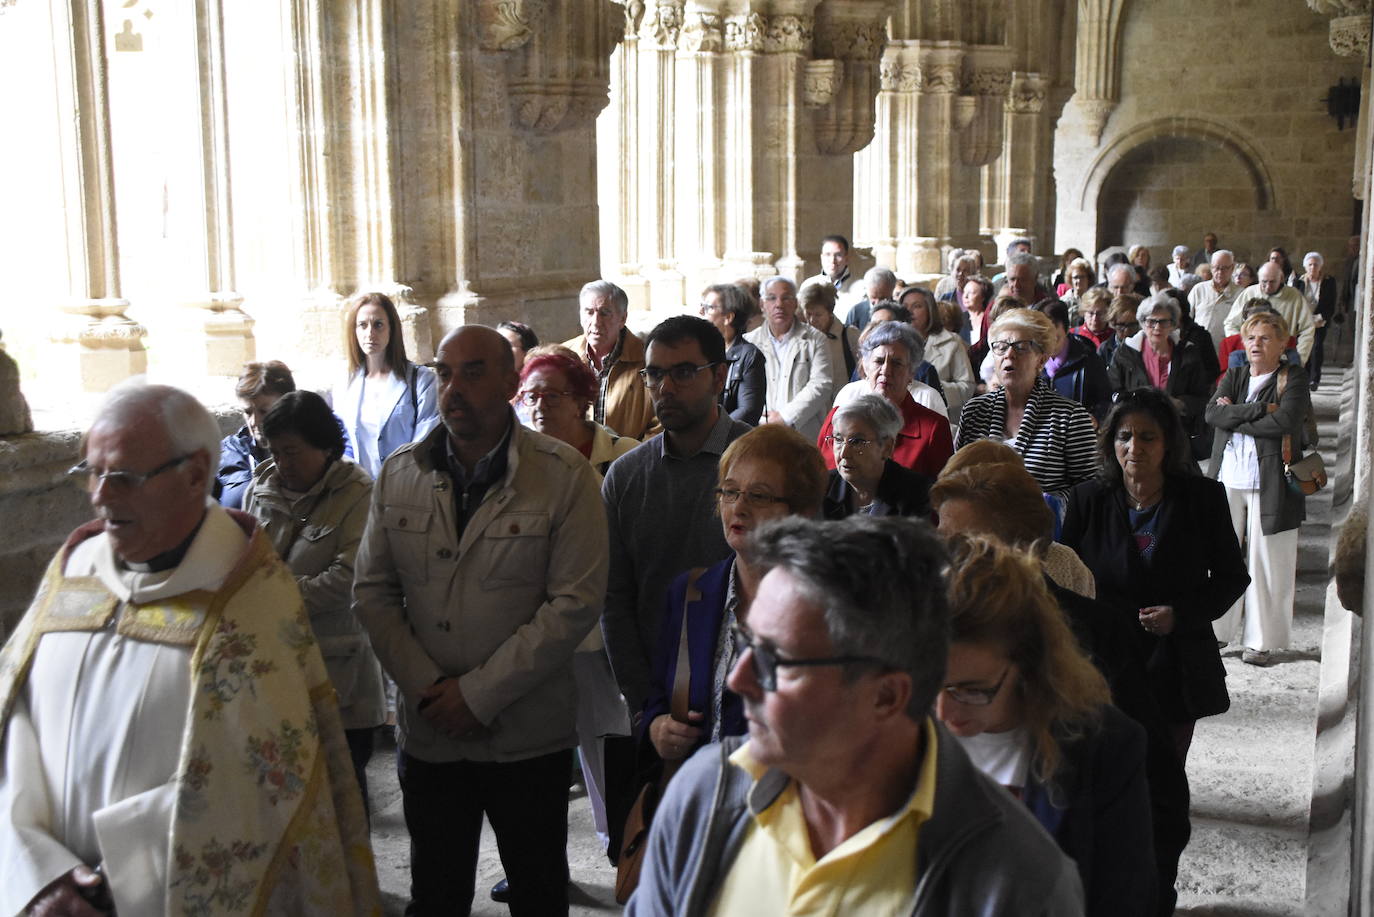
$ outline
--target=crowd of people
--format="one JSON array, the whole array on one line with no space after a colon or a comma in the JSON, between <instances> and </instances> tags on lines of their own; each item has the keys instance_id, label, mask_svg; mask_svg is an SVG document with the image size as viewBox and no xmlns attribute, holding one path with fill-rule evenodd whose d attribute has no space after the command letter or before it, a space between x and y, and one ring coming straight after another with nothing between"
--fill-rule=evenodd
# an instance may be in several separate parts
<instances>
[{"instance_id":1,"label":"crowd of people","mask_svg":"<svg viewBox=\"0 0 1374 917\"><path fill-rule=\"evenodd\" d=\"M1180 245L1158 269L1141 245L1096 264L1071 249L1044 275L1027 239L1008 245L1000 274L986 279L980 253L957 250L934 288L904 283L883 266L854 277L846 238L821 240L822 274L707 286L698 309L633 334L626 292L602 279L581 288L578 337L551 345L520 321L450 330L424 367L406 355L397 308L384 294L363 294L347 309L342 379L328 396L298 389L285 362L248 363L236 387L245 426L223 440L207 410L177 388L126 383L109 396L71 473L86 484L98 518L70 536L0 660L5 766L0 775L0 910L46 914L165 913L253 905L259 911L377 913L379 897L367 839L367 766L379 728L394 728L411 872L409 915L466 912L473 902L482 817L492 824L507 877L489 892L518 915L568 912L567 787L575 767L587 785L597 832L633 914L703 914L805 907L843 913L1172 914L1178 861L1189 839L1187 757L1196 722L1229 708L1221 650L1238 641L1245 663L1272 665L1289 640L1303 495L1287 481L1288 464L1313 447L1308 420L1340 294L1316 251L1295 271L1281 248L1249 275L1210 233L1197 255Z\"/></svg>"}]
</instances>

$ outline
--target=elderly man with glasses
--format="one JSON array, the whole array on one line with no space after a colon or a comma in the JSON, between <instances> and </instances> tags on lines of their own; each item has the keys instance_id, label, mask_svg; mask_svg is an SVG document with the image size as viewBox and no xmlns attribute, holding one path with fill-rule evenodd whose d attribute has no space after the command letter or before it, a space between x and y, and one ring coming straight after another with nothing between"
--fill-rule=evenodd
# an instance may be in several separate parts
<instances>
[{"instance_id":1,"label":"elderly man with glasses","mask_svg":"<svg viewBox=\"0 0 1374 917\"><path fill-rule=\"evenodd\" d=\"M332 913L371 913L381 909L362 804L343 735L338 705L294 581L252 518L208 499L221 437L215 418L188 393L168 386L125 385L110 394L82 443L83 460L70 472L85 483L97 518L74 531L48 569L33 603L0 654L0 707L5 711L0 794L0 913L156 915L196 911L227 890L254 912L290 912L307 900Z\"/></svg>"},{"instance_id":2,"label":"elderly man with glasses","mask_svg":"<svg viewBox=\"0 0 1374 917\"><path fill-rule=\"evenodd\" d=\"M655 817L639 887L626 910L629 915L815 911L824 913L1032 915L1082 914L1082 892L1075 868L1015 798L983 777L929 712L944 683L948 628L944 578L945 554L929 525L909 520L856 515L838 523L785 519L756 531L746 551L765 573L744 620L735 627L735 664L727 683L743 700L749 733L697 751L671 783Z\"/></svg>"}]
</instances>

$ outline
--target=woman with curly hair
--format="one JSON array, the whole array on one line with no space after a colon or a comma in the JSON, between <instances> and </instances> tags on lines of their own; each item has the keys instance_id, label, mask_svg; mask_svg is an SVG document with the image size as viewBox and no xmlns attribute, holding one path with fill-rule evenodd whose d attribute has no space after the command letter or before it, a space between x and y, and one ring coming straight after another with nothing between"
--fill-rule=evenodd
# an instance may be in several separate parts
<instances>
[{"instance_id":1,"label":"woman with curly hair","mask_svg":"<svg viewBox=\"0 0 1374 917\"><path fill-rule=\"evenodd\" d=\"M1039 559L987 536L974 536L955 540L948 590L951 620L951 639L945 685L935 705L939 717L981 771L1019 797L1080 870L1087 915L1146 915L1154 913L1157 887L1145 763L1145 730L1111 705L1107 682L1083 653L1045 585Z\"/></svg>"}]
</instances>

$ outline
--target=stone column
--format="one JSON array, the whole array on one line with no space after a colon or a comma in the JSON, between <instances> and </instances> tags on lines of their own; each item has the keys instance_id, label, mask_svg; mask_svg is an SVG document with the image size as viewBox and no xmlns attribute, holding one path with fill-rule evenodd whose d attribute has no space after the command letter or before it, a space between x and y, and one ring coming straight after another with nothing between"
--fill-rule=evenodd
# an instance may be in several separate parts
<instances>
[{"instance_id":1,"label":"stone column","mask_svg":"<svg viewBox=\"0 0 1374 917\"><path fill-rule=\"evenodd\" d=\"M619 284L627 293L632 308L641 309L649 306L648 282L641 273L639 249L639 196L633 184L640 140L638 128L638 30L644 11L643 0L626 0L624 7L622 39L610 58L609 103L597 119L596 130L598 147L597 170L602 275Z\"/></svg>"},{"instance_id":2,"label":"stone column","mask_svg":"<svg viewBox=\"0 0 1374 917\"><path fill-rule=\"evenodd\" d=\"M634 187L639 200L639 246L641 257L641 272L649 286L649 302L683 304L685 290L676 247L675 194L677 160L675 154L677 118L666 114L684 115L688 112L673 107L677 97L677 47L683 20L682 0L656 0L647 3L639 28L637 86L639 144Z\"/></svg>"},{"instance_id":3,"label":"stone column","mask_svg":"<svg viewBox=\"0 0 1374 917\"><path fill-rule=\"evenodd\" d=\"M1004 148L1001 158L993 167L998 174L997 221L992 227L993 240L1000 257L1012 239L1020 237L1030 238L1033 251L1040 251L1040 229L1047 226L1045 212L1050 189L1046 180L1049 172L1046 115L1048 81L1042 74L1017 71L1012 74L1010 91L1005 101L1004 124Z\"/></svg>"},{"instance_id":4,"label":"stone column","mask_svg":"<svg viewBox=\"0 0 1374 917\"><path fill-rule=\"evenodd\" d=\"M727 55L724 64L723 130L725 139L723 167L725 191L722 206L724 213L724 243L722 276L732 277L753 276L765 277L773 273L773 251L756 251L756 216L754 203L759 193L754 163L760 141L756 133L756 121L764 108L756 106L755 96L763 79L761 58L767 24L763 15L755 10L728 17L725 22L724 38Z\"/></svg>"},{"instance_id":5,"label":"stone column","mask_svg":"<svg viewBox=\"0 0 1374 917\"><path fill-rule=\"evenodd\" d=\"M683 278L681 301L691 307L703 286L718 281L721 265L722 169L722 117L718 102L721 92L720 68L724 45L724 19L719 9L721 2L687 4L677 43L674 104L676 180L668 192L672 194L676 224L674 234L678 256L676 266ZM671 298L677 290L667 290L655 298L661 302Z\"/></svg>"},{"instance_id":6,"label":"stone column","mask_svg":"<svg viewBox=\"0 0 1374 917\"><path fill-rule=\"evenodd\" d=\"M68 266L65 296L57 302L65 316L51 336L59 351L50 369L54 385L91 393L103 392L127 377L147 372L146 329L124 316L130 302L121 297L113 188L103 15L101 0L53 0L51 11L56 52L67 66L56 67L58 106L72 117L60 120L64 207L66 211Z\"/></svg>"}]
</instances>

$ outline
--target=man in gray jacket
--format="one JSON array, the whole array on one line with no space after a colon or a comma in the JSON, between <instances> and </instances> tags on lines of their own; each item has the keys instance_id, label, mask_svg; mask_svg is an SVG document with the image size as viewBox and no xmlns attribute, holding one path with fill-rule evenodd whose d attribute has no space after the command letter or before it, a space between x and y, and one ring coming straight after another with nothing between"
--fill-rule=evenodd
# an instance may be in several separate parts
<instances>
[{"instance_id":1,"label":"man in gray jacket","mask_svg":"<svg viewBox=\"0 0 1374 917\"><path fill-rule=\"evenodd\" d=\"M380 659L402 692L398 769L411 848L412 889L407 915L464 913L471 904L483 814L493 826L510 883L511 914L567 914L567 788L576 738L573 651L598 620L606 585L607 529L595 472L578 451L557 440L521 427L510 406L518 381L509 344L491 328L465 325L444 337L435 358L441 428L388 457L375 483L366 531L357 556L353 603Z\"/></svg>"},{"instance_id":2,"label":"man in gray jacket","mask_svg":"<svg viewBox=\"0 0 1374 917\"><path fill-rule=\"evenodd\" d=\"M675 776L655 817L640 882L627 915L742 913L802 906L818 912L929 915L1081 915L1082 893L1075 867L1018 801L975 769L960 746L929 715L943 682L948 645L943 550L930 526L913 520L857 515L837 523L788 518L758 530L749 549L755 563L766 571L746 618L735 634L735 663L727 684L745 700L749 738L703 748Z\"/></svg>"}]
</instances>

